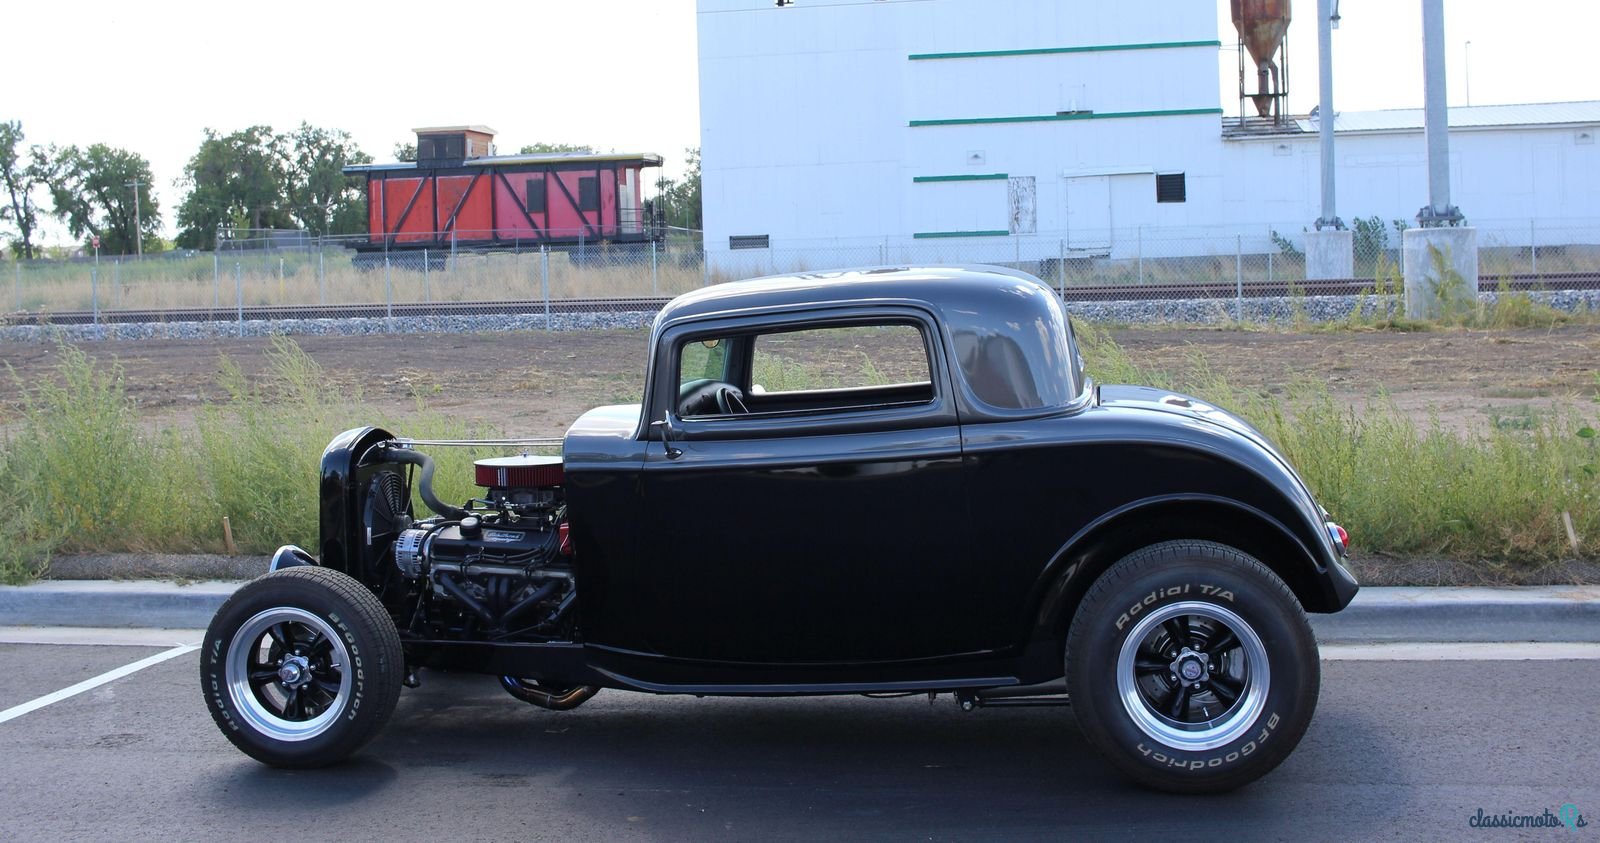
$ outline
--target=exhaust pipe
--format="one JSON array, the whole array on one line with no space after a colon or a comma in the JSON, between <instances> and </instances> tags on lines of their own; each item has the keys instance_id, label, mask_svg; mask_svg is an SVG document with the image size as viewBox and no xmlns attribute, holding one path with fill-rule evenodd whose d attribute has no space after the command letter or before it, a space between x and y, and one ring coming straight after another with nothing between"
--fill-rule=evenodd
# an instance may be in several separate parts
<instances>
[{"instance_id":1,"label":"exhaust pipe","mask_svg":"<svg viewBox=\"0 0 1600 843\"><path fill-rule=\"evenodd\" d=\"M507 692L518 699L533 705L553 711L568 711L576 708L594 696L601 689L597 686L578 686L562 690L547 690L540 688L536 681L510 676L500 676L501 683Z\"/></svg>"}]
</instances>

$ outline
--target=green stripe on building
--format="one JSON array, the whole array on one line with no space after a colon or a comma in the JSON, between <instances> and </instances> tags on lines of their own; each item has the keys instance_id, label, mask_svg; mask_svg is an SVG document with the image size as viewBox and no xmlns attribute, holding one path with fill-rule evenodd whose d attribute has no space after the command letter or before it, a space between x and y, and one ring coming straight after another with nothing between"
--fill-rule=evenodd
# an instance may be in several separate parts
<instances>
[{"instance_id":1,"label":"green stripe on building","mask_svg":"<svg viewBox=\"0 0 1600 843\"><path fill-rule=\"evenodd\" d=\"M913 237L917 239L940 238L981 237L1009 236L1010 232L1006 230L977 230L975 231L957 231L923 232L914 233Z\"/></svg>"},{"instance_id":2,"label":"green stripe on building","mask_svg":"<svg viewBox=\"0 0 1600 843\"><path fill-rule=\"evenodd\" d=\"M993 174L973 174L922 176L913 177L913 183L940 182L980 181L995 180L1008 180L1008 174L1001 173Z\"/></svg>"},{"instance_id":3,"label":"green stripe on building","mask_svg":"<svg viewBox=\"0 0 1600 843\"><path fill-rule=\"evenodd\" d=\"M1206 47L1220 48L1222 42L1215 40L1202 41L1154 42L1148 43L1097 45L1025 49L912 54L908 57L911 61L1022 56L1163 49Z\"/></svg>"},{"instance_id":4,"label":"green stripe on building","mask_svg":"<svg viewBox=\"0 0 1600 843\"><path fill-rule=\"evenodd\" d=\"M1222 108L1200 108L1098 113L1092 112L1064 113L1044 115L1031 115L1004 117L959 118L924 120L911 120L908 125L912 127L1038 122L1112 119L1152 117L1206 115L1223 115Z\"/></svg>"}]
</instances>

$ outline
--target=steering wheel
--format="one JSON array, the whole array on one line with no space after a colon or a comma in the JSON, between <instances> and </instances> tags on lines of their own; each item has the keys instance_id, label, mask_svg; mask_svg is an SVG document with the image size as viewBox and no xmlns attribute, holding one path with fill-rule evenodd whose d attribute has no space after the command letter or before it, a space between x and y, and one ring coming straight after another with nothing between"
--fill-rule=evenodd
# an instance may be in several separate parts
<instances>
[{"instance_id":1,"label":"steering wheel","mask_svg":"<svg viewBox=\"0 0 1600 843\"><path fill-rule=\"evenodd\" d=\"M744 403L740 391L732 386L722 386L717 389L715 393L716 404L720 412L725 415L734 414L748 414L749 410Z\"/></svg>"}]
</instances>

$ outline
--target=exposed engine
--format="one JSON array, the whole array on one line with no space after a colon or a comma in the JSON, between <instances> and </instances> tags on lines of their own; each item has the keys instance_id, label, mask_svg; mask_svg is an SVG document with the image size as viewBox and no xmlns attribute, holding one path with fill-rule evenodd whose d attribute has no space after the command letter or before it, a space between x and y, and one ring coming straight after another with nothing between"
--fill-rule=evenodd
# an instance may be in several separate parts
<instances>
[{"instance_id":1,"label":"exposed engine","mask_svg":"<svg viewBox=\"0 0 1600 843\"><path fill-rule=\"evenodd\" d=\"M416 488L425 503L440 515L413 522L405 515L405 483L397 472L379 472L369 488L366 524L370 537L393 534L392 561L418 599L410 630L430 637L490 640L556 640L570 637L576 594L566 530L562 463L559 457L525 455L480 460L475 463L476 484L486 491L459 508L439 501L432 492L433 460L411 449L394 449L385 454L390 461L414 465L421 469Z\"/></svg>"}]
</instances>

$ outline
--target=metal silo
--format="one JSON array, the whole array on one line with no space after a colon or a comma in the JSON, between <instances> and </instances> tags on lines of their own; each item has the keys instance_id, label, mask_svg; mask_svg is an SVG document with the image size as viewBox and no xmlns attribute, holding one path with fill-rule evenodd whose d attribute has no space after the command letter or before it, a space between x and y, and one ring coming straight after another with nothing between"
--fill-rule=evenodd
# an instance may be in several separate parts
<instances>
[{"instance_id":1,"label":"metal silo","mask_svg":"<svg viewBox=\"0 0 1600 843\"><path fill-rule=\"evenodd\" d=\"M1259 116L1281 119L1288 89L1286 33L1291 19L1290 0L1231 0L1231 16L1239 37L1241 121L1243 117L1243 100L1247 98L1253 101ZM1256 69L1257 85L1254 93L1247 92L1245 59L1247 52ZM1284 55L1281 64L1277 57L1280 52Z\"/></svg>"}]
</instances>

